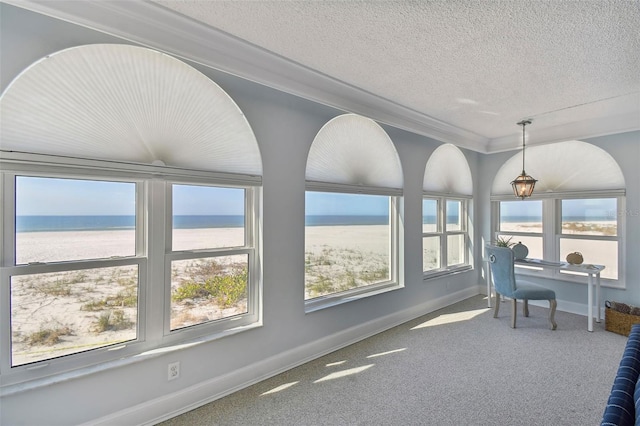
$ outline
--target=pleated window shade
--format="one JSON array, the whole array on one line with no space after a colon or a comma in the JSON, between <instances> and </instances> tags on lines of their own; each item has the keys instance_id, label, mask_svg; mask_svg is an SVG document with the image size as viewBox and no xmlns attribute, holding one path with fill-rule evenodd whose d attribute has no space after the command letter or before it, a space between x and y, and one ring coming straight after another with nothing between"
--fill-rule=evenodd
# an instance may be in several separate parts
<instances>
[{"instance_id":1,"label":"pleated window shade","mask_svg":"<svg viewBox=\"0 0 640 426\"><path fill-rule=\"evenodd\" d=\"M149 164L154 163L180 168L250 175L262 175L261 157L255 136L245 117L233 100L215 83L196 69L173 57L147 48L114 44L96 44L70 48L45 57L22 72L7 88L0 98L1 126L0 149L34 153Z\"/></svg>"},{"instance_id":2,"label":"pleated window shade","mask_svg":"<svg viewBox=\"0 0 640 426\"><path fill-rule=\"evenodd\" d=\"M452 144L446 144L438 147L431 155L426 165L423 183L423 191L426 193L431 193L447 195L454 195L471 196L473 193L473 182L471 172L466 158L459 148Z\"/></svg>"},{"instance_id":3,"label":"pleated window shade","mask_svg":"<svg viewBox=\"0 0 640 426\"><path fill-rule=\"evenodd\" d=\"M606 192L624 192L625 182L621 169L613 157L601 148L585 142L577 141L563 142L526 148L525 159L525 172L538 180L536 184L532 198L541 197L554 194L601 191ZM504 164L498 171L494 179L491 192L491 196L514 195L510 182L522 172L522 152L520 151L508 160Z\"/></svg>"},{"instance_id":4,"label":"pleated window shade","mask_svg":"<svg viewBox=\"0 0 640 426\"><path fill-rule=\"evenodd\" d=\"M355 188L368 188L375 192L387 193L391 195L398 195L402 193L403 182L402 167L394 145L385 131L373 120L354 114L345 114L334 118L325 124L315 137L309 152L306 169L307 188L314 187L314 184L343 185Z\"/></svg>"}]
</instances>

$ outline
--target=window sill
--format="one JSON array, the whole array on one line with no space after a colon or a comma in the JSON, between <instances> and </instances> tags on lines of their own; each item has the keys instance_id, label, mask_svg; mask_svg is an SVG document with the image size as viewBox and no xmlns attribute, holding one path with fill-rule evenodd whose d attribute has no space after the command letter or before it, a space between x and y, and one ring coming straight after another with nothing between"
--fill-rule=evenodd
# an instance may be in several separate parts
<instances>
[{"instance_id":1,"label":"window sill","mask_svg":"<svg viewBox=\"0 0 640 426\"><path fill-rule=\"evenodd\" d=\"M356 290L348 292L320 297L305 302L305 314L328 308L342 304L354 301L396 290L403 288L404 287L397 283L386 283L376 286L369 286L358 291Z\"/></svg>"},{"instance_id":2,"label":"window sill","mask_svg":"<svg viewBox=\"0 0 640 426\"><path fill-rule=\"evenodd\" d=\"M457 274L462 273L473 270L473 267L470 265L462 265L464 266L459 266L445 269L441 269L427 272L423 274L423 281L427 281L445 276L448 276Z\"/></svg>"},{"instance_id":3,"label":"window sill","mask_svg":"<svg viewBox=\"0 0 640 426\"><path fill-rule=\"evenodd\" d=\"M262 327L262 322L258 322L241 326L198 338L181 342L145 351L138 354L115 360L79 368L74 370L60 373L45 377L0 386L0 397L8 396L30 391L68 381L85 377L97 373L141 362L185 349L217 340L227 336L236 334L253 329Z\"/></svg>"}]
</instances>

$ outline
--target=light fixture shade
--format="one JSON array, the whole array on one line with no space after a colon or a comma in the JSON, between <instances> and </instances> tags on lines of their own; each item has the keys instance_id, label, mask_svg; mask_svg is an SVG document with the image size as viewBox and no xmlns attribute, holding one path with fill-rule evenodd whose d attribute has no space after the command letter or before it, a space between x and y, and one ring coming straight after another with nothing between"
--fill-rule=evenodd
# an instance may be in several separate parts
<instances>
[{"instance_id":1,"label":"light fixture shade","mask_svg":"<svg viewBox=\"0 0 640 426\"><path fill-rule=\"evenodd\" d=\"M511 183L515 196L523 199L532 195L537 180L530 176L526 174L524 170L523 170L521 175L520 175L514 180Z\"/></svg>"},{"instance_id":2,"label":"light fixture shade","mask_svg":"<svg viewBox=\"0 0 640 426\"><path fill-rule=\"evenodd\" d=\"M532 195L537 180L526 174L525 169L525 126L532 123L532 119L525 119L516 124L522 126L522 173L514 180L511 183L515 196L520 198L523 200Z\"/></svg>"}]
</instances>

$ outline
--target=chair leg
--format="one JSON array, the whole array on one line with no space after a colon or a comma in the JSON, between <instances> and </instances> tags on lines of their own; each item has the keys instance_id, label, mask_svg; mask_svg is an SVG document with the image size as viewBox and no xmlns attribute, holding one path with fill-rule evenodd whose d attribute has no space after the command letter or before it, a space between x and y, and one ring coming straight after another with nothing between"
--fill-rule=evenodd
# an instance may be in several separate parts
<instances>
[{"instance_id":1,"label":"chair leg","mask_svg":"<svg viewBox=\"0 0 640 426\"><path fill-rule=\"evenodd\" d=\"M516 328L517 307L517 301L514 297L514 299L512 299L512 305L511 314L512 318L511 325L512 328Z\"/></svg>"},{"instance_id":2,"label":"chair leg","mask_svg":"<svg viewBox=\"0 0 640 426\"><path fill-rule=\"evenodd\" d=\"M495 303L494 318L498 318L498 315L501 298L500 294L496 292L495 295Z\"/></svg>"},{"instance_id":3,"label":"chair leg","mask_svg":"<svg viewBox=\"0 0 640 426\"><path fill-rule=\"evenodd\" d=\"M554 319L557 303L555 299L552 299L548 302L550 302L550 310L549 319L551 327L552 330L556 330L557 326L557 325Z\"/></svg>"},{"instance_id":4,"label":"chair leg","mask_svg":"<svg viewBox=\"0 0 640 426\"><path fill-rule=\"evenodd\" d=\"M529 299L524 299L523 302L523 313L524 317L529 317L528 300Z\"/></svg>"}]
</instances>

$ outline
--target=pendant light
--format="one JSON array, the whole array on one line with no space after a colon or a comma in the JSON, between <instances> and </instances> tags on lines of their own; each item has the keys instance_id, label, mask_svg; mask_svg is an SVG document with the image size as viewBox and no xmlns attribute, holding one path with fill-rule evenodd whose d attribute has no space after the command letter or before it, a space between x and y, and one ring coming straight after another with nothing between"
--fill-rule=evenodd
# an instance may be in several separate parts
<instances>
[{"instance_id":1,"label":"pendant light","mask_svg":"<svg viewBox=\"0 0 640 426\"><path fill-rule=\"evenodd\" d=\"M522 126L522 149L523 165L522 172L516 179L511 182L514 192L515 196L520 198L523 200L527 197L531 196L533 192L535 184L538 181L525 173L525 126L532 123L532 119L528 119L522 121L517 124Z\"/></svg>"}]
</instances>

